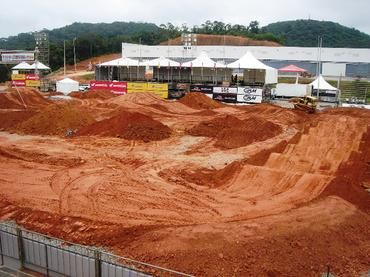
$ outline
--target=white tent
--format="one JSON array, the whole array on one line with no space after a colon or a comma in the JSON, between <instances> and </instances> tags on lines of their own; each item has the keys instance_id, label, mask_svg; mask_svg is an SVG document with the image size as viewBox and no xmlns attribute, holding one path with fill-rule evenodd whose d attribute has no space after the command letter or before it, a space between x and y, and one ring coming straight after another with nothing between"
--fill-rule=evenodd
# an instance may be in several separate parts
<instances>
[{"instance_id":1,"label":"white tent","mask_svg":"<svg viewBox=\"0 0 370 277\"><path fill-rule=\"evenodd\" d=\"M56 82L56 88L57 92L61 92L66 95L74 91L79 91L79 83L69 78L65 78L65 79Z\"/></svg>"},{"instance_id":2,"label":"white tent","mask_svg":"<svg viewBox=\"0 0 370 277\"><path fill-rule=\"evenodd\" d=\"M317 90L317 89L329 91L337 91L338 89L329 84L323 77L321 74L317 79L310 84L312 87L313 85L313 89Z\"/></svg>"},{"instance_id":3,"label":"white tent","mask_svg":"<svg viewBox=\"0 0 370 277\"><path fill-rule=\"evenodd\" d=\"M134 66L142 66L138 60L130 59L132 58L123 57L121 58L99 64L99 66L106 66L104 67L111 66L127 66L125 67Z\"/></svg>"},{"instance_id":4,"label":"white tent","mask_svg":"<svg viewBox=\"0 0 370 277\"><path fill-rule=\"evenodd\" d=\"M179 67L180 65L181 64L177 62L166 58L165 57L162 57L148 61L144 63L146 66L159 67Z\"/></svg>"},{"instance_id":5,"label":"white tent","mask_svg":"<svg viewBox=\"0 0 370 277\"><path fill-rule=\"evenodd\" d=\"M25 62L21 62L21 63L13 67L12 70L31 70L33 69L31 65Z\"/></svg>"},{"instance_id":6,"label":"white tent","mask_svg":"<svg viewBox=\"0 0 370 277\"><path fill-rule=\"evenodd\" d=\"M49 70L51 69L42 63L38 61L37 62L31 65L31 69L35 70L37 66L37 70Z\"/></svg>"},{"instance_id":7,"label":"white tent","mask_svg":"<svg viewBox=\"0 0 370 277\"><path fill-rule=\"evenodd\" d=\"M248 51L247 53L238 60L234 62L227 65L228 68L239 69L263 70L267 71L266 72L265 77L265 83L268 84L273 84L277 83L278 79L278 70L274 68L268 66L256 59L251 52Z\"/></svg>"},{"instance_id":8,"label":"white tent","mask_svg":"<svg viewBox=\"0 0 370 277\"><path fill-rule=\"evenodd\" d=\"M216 62L209 58L208 54L207 53L203 51L197 58L191 61L183 63L182 66L183 67L202 68L225 68L225 65Z\"/></svg>"}]
</instances>

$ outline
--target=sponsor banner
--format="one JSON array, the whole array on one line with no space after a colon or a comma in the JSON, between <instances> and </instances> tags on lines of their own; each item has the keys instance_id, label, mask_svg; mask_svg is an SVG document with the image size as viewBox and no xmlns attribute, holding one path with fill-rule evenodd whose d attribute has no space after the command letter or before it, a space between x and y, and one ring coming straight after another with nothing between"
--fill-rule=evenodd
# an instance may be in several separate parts
<instances>
[{"instance_id":1,"label":"sponsor banner","mask_svg":"<svg viewBox=\"0 0 370 277\"><path fill-rule=\"evenodd\" d=\"M257 94L253 94L252 93L248 94L238 94L237 97L237 102L244 103L262 103L262 93L261 95Z\"/></svg>"},{"instance_id":2,"label":"sponsor banner","mask_svg":"<svg viewBox=\"0 0 370 277\"><path fill-rule=\"evenodd\" d=\"M220 94L220 93L231 94L237 94L238 92L238 88L234 87L214 87L213 89L213 93Z\"/></svg>"},{"instance_id":3,"label":"sponsor banner","mask_svg":"<svg viewBox=\"0 0 370 277\"><path fill-rule=\"evenodd\" d=\"M11 83L11 84L14 88L15 86L20 87L25 87L26 83L26 81L22 80L19 81L17 80L14 81L14 79Z\"/></svg>"},{"instance_id":4,"label":"sponsor banner","mask_svg":"<svg viewBox=\"0 0 370 277\"><path fill-rule=\"evenodd\" d=\"M161 91L165 92L168 91L168 85L167 83L161 84L152 83L148 83L147 86L147 88L149 92L152 91Z\"/></svg>"},{"instance_id":5,"label":"sponsor banner","mask_svg":"<svg viewBox=\"0 0 370 277\"><path fill-rule=\"evenodd\" d=\"M160 91L156 91L158 92L151 92L158 96L162 98L167 99L169 96L168 90L167 92Z\"/></svg>"},{"instance_id":6,"label":"sponsor banner","mask_svg":"<svg viewBox=\"0 0 370 277\"><path fill-rule=\"evenodd\" d=\"M184 95L185 97L185 92L182 90L170 90L168 94L168 98L171 99L179 99L183 97Z\"/></svg>"},{"instance_id":7,"label":"sponsor banner","mask_svg":"<svg viewBox=\"0 0 370 277\"><path fill-rule=\"evenodd\" d=\"M91 81L90 84L90 89L93 90L101 90L99 89L106 90L110 90L112 93L117 94L126 94L127 92L127 82L121 82L103 81Z\"/></svg>"},{"instance_id":8,"label":"sponsor banner","mask_svg":"<svg viewBox=\"0 0 370 277\"><path fill-rule=\"evenodd\" d=\"M1 54L2 63L3 62L8 62L10 63L15 62L30 61L34 61L34 53L29 53L23 52L25 53L18 52L20 53L5 53Z\"/></svg>"},{"instance_id":9,"label":"sponsor banner","mask_svg":"<svg viewBox=\"0 0 370 277\"><path fill-rule=\"evenodd\" d=\"M26 87L39 87L41 86L41 82L38 80L26 80L25 83Z\"/></svg>"},{"instance_id":10,"label":"sponsor banner","mask_svg":"<svg viewBox=\"0 0 370 277\"><path fill-rule=\"evenodd\" d=\"M22 81L26 80L26 75L24 74L12 74L11 78L13 82L14 81Z\"/></svg>"},{"instance_id":11,"label":"sponsor banner","mask_svg":"<svg viewBox=\"0 0 370 277\"><path fill-rule=\"evenodd\" d=\"M109 89L109 84L112 82L108 81L91 81L90 84L90 88L91 90L104 89Z\"/></svg>"},{"instance_id":12,"label":"sponsor banner","mask_svg":"<svg viewBox=\"0 0 370 277\"><path fill-rule=\"evenodd\" d=\"M186 90L186 92L189 88L189 85L185 83L177 83L176 86L177 89L182 90Z\"/></svg>"},{"instance_id":13,"label":"sponsor banner","mask_svg":"<svg viewBox=\"0 0 370 277\"><path fill-rule=\"evenodd\" d=\"M237 92L239 94L251 94L255 95L260 96L262 97L263 93L263 89L262 88L250 87L238 87Z\"/></svg>"},{"instance_id":14,"label":"sponsor banner","mask_svg":"<svg viewBox=\"0 0 370 277\"><path fill-rule=\"evenodd\" d=\"M212 99L213 99L213 94L205 94L206 96Z\"/></svg>"},{"instance_id":15,"label":"sponsor banner","mask_svg":"<svg viewBox=\"0 0 370 277\"><path fill-rule=\"evenodd\" d=\"M191 85L190 88L190 92L198 92L208 94L212 94L213 92L213 86L201 85Z\"/></svg>"},{"instance_id":16,"label":"sponsor banner","mask_svg":"<svg viewBox=\"0 0 370 277\"><path fill-rule=\"evenodd\" d=\"M237 101L237 94L231 93L213 93L213 99L219 101L230 103L236 103Z\"/></svg>"},{"instance_id":17,"label":"sponsor banner","mask_svg":"<svg viewBox=\"0 0 370 277\"><path fill-rule=\"evenodd\" d=\"M34 74L26 74L25 79L26 80L39 80L39 76L38 76Z\"/></svg>"},{"instance_id":18,"label":"sponsor banner","mask_svg":"<svg viewBox=\"0 0 370 277\"><path fill-rule=\"evenodd\" d=\"M146 92L148 89L148 83L140 83L128 82L127 84L127 88L129 93L136 92Z\"/></svg>"}]
</instances>

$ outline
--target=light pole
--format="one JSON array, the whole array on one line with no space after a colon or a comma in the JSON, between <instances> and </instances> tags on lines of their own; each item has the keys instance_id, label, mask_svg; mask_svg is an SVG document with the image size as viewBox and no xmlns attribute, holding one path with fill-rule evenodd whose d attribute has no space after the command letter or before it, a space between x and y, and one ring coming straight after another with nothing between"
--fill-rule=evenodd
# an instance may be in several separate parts
<instances>
[{"instance_id":1,"label":"light pole","mask_svg":"<svg viewBox=\"0 0 370 277\"><path fill-rule=\"evenodd\" d=\"M76 53L75 44L76 38L73 39L73 44L74 58L74 68L75 72L77 72L76 63Z\"/></svg>"}]
</instances>

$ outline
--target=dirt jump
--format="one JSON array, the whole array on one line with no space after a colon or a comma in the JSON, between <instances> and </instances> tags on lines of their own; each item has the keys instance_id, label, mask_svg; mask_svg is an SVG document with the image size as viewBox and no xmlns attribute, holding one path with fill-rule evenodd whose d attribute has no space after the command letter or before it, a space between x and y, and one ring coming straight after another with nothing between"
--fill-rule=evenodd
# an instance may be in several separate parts
<instances>
[{"instance_id":1,"label":"dirt jump","mask_svg":"<svg viewBox=\"0 0 370 277\"><path fill-rule=\"evenodd\" d=\"M123 256L198 276L320 276L329 267L336 276L359 276L370 268L370 111L355 109L335 109L323 111L312 115L267 104L240 107L220 104L202 96L191 95L181 101L168 101L146 93L107 97L103 94L96 96L77 97L72 103L53 103L31 95L28 110L16 98L0 97L0 220L12 220L29 229L80 244L102 247ZM65 132L70 129L77 131L66 138Z\"/></svg>"}]
</instances>

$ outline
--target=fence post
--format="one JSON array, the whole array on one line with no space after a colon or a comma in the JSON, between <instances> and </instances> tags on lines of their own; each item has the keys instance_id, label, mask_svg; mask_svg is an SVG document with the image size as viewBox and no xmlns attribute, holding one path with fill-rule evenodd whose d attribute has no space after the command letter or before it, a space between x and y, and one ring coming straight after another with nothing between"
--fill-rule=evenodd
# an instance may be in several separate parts
<instances>
[{"instance_id":1,"label":"fence post","mask_svg":"<svg viewBox=\"0 0 370 277\"><path fill-rule=\"evenodd\" d=\"M0 265L4 265L4 259L3 252L2 243L1 236L2 232L0 230L0 249L1 263Z\"/></svg>"},{"instance_id":2,"label":"fence post","mask_svg":"<svg viewBox=\"0 0 370 277\"><path fill-rule=\"evenodd\" d=\"M16 231L17 235L18 248L19 254L19 259L21 264L21 268L23 268L24 267L25 259L24 251L23 242L22 230L21 229L17 227Z\"/></svg>"},{"instance_id":3,"label":"fence post","mask_svg":"<svg viewBox=\"0 0 370 277\"><path fill-rule=\"evenodd\" d=\"M95 260L95 277L100 277L102 276L101 267L101 255L100 251L96 250L95 250L94 254Z\"/></svg>"},{"instance_id":4,"label":"fence post","mask_svg":"<svg viewBox=\"0 0 370 277\"><path fill-rule=\"evenodd\" d=\"M45 255L46 267L46 271L48 277L49 275L49 270L48 255L48 251L47 246L48 245L44 244L45 248Z\"/></svg>"}]
</instances>

